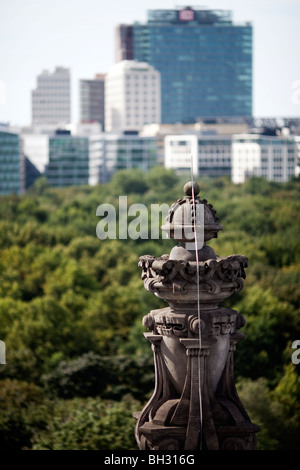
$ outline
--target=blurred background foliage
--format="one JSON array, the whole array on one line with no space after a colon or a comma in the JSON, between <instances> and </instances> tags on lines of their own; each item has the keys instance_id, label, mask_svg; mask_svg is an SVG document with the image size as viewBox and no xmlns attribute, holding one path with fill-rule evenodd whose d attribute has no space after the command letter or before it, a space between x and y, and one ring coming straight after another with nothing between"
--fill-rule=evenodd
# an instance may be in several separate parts
<instances>
[{"instance_id":1,"label":"blurred background foliage","mask_svg":"<svg viewBox=\"0 0 300 470\"><path fill-rule=\"evenodd\" d=\"M37 181L24 196L1 196L0 201L0 339L6 342L7 364L0 367L0 450L39 449L136 449L132 413L142 409L154 390L154 368L151 348L143 336L142 317L151 310L166 305L144 289L137 264L139 256L146 254L158 256L169 252L175 242L165 239L101 240L96 237L96 226L100 219L95 215L98 204L112 203L118 211L119 195L127 195L128 204L171 204L183 195L183 185L189 178L179 177L169 170L154 167L146 174L138 170L120 171L107 184L56 189L49 187L43 177ZM300 337L300 243L300 181L296 180L283 184L252 178L242 185L234 185L225 178L200 180L200 195L214 205L224 230L210 243L218 255L242 254L248 257L250 262L244 289L222 304L245 315L247 322L243 329L246 339L238 345L235 355L235 374L239 394L253 422L262 426L257 440L259 449L300 449L300 366L291 362L292 342Z\"/></svg>"}]
</instances>

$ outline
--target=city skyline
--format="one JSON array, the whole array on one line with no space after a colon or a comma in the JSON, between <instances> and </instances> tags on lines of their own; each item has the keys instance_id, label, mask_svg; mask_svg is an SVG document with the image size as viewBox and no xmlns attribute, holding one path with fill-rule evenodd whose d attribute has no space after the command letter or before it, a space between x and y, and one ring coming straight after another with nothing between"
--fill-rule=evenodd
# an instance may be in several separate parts
<instances>
[{"instance_id":1,"label":"city skyline","mask_svg":"<svg viewBox=\"0 0 300 470\"><path fill-rule=\"evenodd\" d=\"M102 1L88 0L66 1L62 4L56 0L30 1L25 4L19 0L11 0L10 4L0 5L0 122L8 122L12 125L31 125L31 92L36 86L37 76L45 69L52 70L59 65L70 69L72 84L72 122L79 121L79 79L92 79L96 73L106 73L115 62L115 28L119 23L145 22L148 9L172 9L179 5L171 0L144 2L131 1L124 3L114 0L107 4ZM232 11L234 22L252 22L254 34L253 49L253 86L253 117L300 117L300 63L297 52L300 36L298 25L300 17L300 2L293 0L283 1L257 0L240 2L236 0L222 1L206 1L204 6L209 9L223 9Z\"/></svg>"}]
</instances>

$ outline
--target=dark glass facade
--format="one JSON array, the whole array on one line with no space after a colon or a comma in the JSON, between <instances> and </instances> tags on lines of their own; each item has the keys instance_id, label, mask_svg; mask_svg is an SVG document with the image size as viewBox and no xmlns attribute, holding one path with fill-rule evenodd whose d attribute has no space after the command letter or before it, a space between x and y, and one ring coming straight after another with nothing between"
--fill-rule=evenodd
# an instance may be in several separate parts
<instances>
[{"instance_id":1,"label":"dark glass facade","mask_svg":"<svg viewBox=\"0 0 300 470\"><path fill-rule=\"evenodd\" d=\"M155 137L142 137L128 134L123 135L122 137L113 136L107 136L105 143L105 160L101 173L107 178L103 181L107 181L114 172L120 170L138 168L144 171L148 171L152 167L158 165L157 156L157 142Z\"/></svg>"},{"instance_id":2,"label":"dark glass facade","mask_svg":"<svg viewBox=\"0 0 300 470\"><path fill-rule=\"evenodd\" d=\"M252 116L252 26L248 23L242 25L234 24L228 11L214 11L185 9L183 10L149 10L147 24L134 23L133 28L134 60L146 61L157 69L161 73L162 123L190 123L204 117L231 116Z\"/></svg>"},{"instance_id":3,"label":"dark glass facade","mask_svg":"<svg viewBox=\"0 0 300 470\"><path fill-rule=\"evenodd\" d=\"M19 194L24 190L22 179L23 174L22 161L22 156L20 146L20 139L18 134L3 130L0 130L0 194L3 195L14 193Z\"/></svg>"},{"instance_id":4,"label":"dark glass facade","mask_svg":"<svg viewBox=\"0 0 300 470\"><path fill-rule=\"evenodd\" d=\"M82 123L88 123L97 122L101 124L104 130L104 86L105 74L99 74L92 80L86 80L84 79L80 80L80 119Z\"/></svg>"},{"instance_id":5,"label":"dark glass facade","mask_svg":"<svg viewBox=\"0 0 300 470\"><path fill-rule=\"evenodd\" d=\"M57 135L54 137L49 137L49 163L46 172L47 180L51 186L62 187L74 185L88 184L89 180L89 140L85 137L74 137L70 135Z\"/></svg>"},{"instance_id":6,"label":"dark glass facade","mask_svg":"<svg viewBox=\"0 0 300 470\"><path fill-rule=\"evenodd\" d=\"M116 61L117 62L124 60L133 60L133 25L118 25L116 28L115 49L115 53Z\"/></svg>"}]
</instances>

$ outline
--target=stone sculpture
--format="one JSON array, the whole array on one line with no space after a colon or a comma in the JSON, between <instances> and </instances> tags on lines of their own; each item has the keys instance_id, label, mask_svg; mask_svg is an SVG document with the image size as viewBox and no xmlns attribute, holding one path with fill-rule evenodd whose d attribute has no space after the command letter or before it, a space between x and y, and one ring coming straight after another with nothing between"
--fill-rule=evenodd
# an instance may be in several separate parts
<instances>
[{"instance_id":1,"label":"stone sculpture","mask_svg":"<svg viewBox=\"0 0 300 470\"><path fill-rule=\"evenodd\" d=\"M139 261L145 288L168 303L169 307L153 310L143 318L143 325L152 332L144 334L151 343L154 355L155 373L155 387L152 397L141 412L135 414L136 421L136 440L141 450L193 450L206 449L210 450L255 449L258 426L252 424L239 398L235 387L233 368L233 353L237 343L245 337L239 331L245 324L245 318L237 311L219 306L220 302L243 288L248 259L241 255L233 255L226 257L218 257L212 248L207 245L208 241L218 236L218 232L222 229L212 205L198 196L200 189L196 182L189 182L184 186L185 196L177 201L170 209L166 223L162 228L174 238L176 231L176 224L185 223L184 215L187 211L191 213L191 221L195 221L195 208L198 203L204 205L204 244L198 252L186 248L189 241L183 236L171 252L158 258L148 255L140 257Z\"/></svg>"}]
</instances>

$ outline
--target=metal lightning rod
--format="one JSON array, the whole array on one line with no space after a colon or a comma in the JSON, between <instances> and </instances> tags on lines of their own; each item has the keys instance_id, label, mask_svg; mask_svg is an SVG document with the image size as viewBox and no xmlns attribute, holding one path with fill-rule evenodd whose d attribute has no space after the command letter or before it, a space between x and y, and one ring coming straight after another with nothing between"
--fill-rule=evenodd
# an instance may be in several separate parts
<instances>
[{"instance_id":1,"label":"metal lightning rod","mask_svg":"<svg viewBox=\"0 0 300 470\"><path fill-rule=\"evenodd\" d=\"M194 214L193 225L194 230L195 246L196 268L197 293L197 309L199 329L199 345L198 364L199 386L199 402L200 424L200 450L202 447L202 422L203 418L202 407L201 381L201 361L200 357L202 345L201 338L201 322L200 299L199 273L198 239L197 234L197 226L196 224L197 216L195 200L194 189L193 164L193 157L191 154L191 170L192 192L193 210Z\"/></svg>"}]
</instances>

